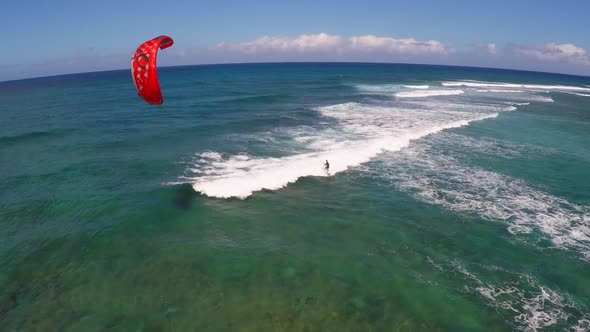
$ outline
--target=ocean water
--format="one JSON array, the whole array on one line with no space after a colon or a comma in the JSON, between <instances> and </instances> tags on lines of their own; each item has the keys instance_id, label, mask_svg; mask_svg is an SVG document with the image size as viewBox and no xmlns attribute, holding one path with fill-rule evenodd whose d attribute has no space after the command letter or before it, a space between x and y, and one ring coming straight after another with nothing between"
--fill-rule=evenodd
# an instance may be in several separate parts
<instances>
[{"instance_id":1,"label":"ocean water","mask_svg":"<svg viewBox=\"0 0 590 332\"><path fill-rule=\"evenodd\" d=\"M590 78L504 70L408 65L311 63L226 65L160 68L159 76L165 102L161 107L151 107L137 97L128 71L81 74L0 83L0 331L383 331L590 331ZM323 161L330 160L330 172L323 170Z\"/></svg>"}]
</instances>

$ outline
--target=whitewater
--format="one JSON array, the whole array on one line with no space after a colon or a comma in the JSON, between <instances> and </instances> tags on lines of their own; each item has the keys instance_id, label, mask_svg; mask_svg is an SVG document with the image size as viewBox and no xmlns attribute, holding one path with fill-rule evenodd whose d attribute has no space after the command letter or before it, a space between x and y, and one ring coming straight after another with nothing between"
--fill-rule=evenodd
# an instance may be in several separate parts
<instances>
[{"instance_id":1,"label":"whitewater","mask_svg":"<svg viewBox=\"0 0 590 332\"><path fill-rule=\"evenodd\" d=\"M300 128L287 128L279 131L281 135L287 135L293 144L300 144L305 153L298 153L280 157L263 157L245 154L229 155L216 151L197 153L191 166L180 180L191 182L195 190L208 196L222 198L245 198L260 190L277 190L306 176L332 176L370 161L384 151L397 151L409 146L412 141L445 130L469 125L472 121L480 121L493 118L504 112L514 111L521 105L529 105L518 101L551 102L551 98L535 93L508 90L509 98L501 102L491 99L486 103L474 102L470 99L482 95L481 91L446 90L428 85L398 85L392 84L374 85L361 84L354 86L360 93L380 94L392 100L367 103L351 102L317 107L309 110L320 115L324 121L331 121L329 127L311 131ZM326 159L332 164L328 173L322 166ZM443 82L443 86L451 83Z\"/></svg>"}]
</instances>

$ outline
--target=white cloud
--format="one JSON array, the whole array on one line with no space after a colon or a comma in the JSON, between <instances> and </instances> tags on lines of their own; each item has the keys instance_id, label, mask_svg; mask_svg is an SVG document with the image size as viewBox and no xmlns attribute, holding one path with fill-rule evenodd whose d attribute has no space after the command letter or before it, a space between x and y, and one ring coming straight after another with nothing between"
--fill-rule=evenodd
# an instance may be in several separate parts
<instances>
[{"instance_id":1,"label":"white cloud","mask_svg":"<svg viewBox=\"0 0 590 332\"><path fill-rule=\"evenodd\" d=\"M333 36L323 33L313 35L303 35L296 37L273 37L265 36L252 41L234 44L222 42L216 46L220 49L237 50L246 53L254 53L262 51L297 52L308 52L329 51L338 48L342 43L342 38L338 36Z\"/></svg>"},{"instance_id":2,"label":"white cloud","mask_svg":"<svg viewBox=\"0 0 590 332\"><path fill-rule=\"evenodd\" d=\"M160 53L158 61L159 66L223 63L278 62L296 62L307 61L330 62L364 62L415 63L489 67L532 70L567 73L579 75L590 75L590 52L583 48L569 43L560 44L552 43L536 46L517 44L511 44L500 46L494 43L480 43L456 50L449 45L435 40L417 40L413 38L398 39L371 35L360 35L348 37L319 33L288 37L266 36L250 41L231 43L221 43L208 48L177 45ZM128 70L128 60L134 50L113 54L103 54L94 49L82 49L72 56L67 58L49 59L39 63L0 65L0 80L14 79L26 77L124 68Z\"/></svg>"},{"instance_id":3,"label":"white cloud","mask_svg":"<svg viewBox=\"0 0 590 332\"><path fill-rule=\"evenodd\" d=\"M419 41L412 38L402 39L396 39L388 37L379 37L372 35L355 36L347 38L323 33L318 34L302 35L295 37L273 37L265 36L252 41L237 43L221 43L217 45L217 49L226 50L232 50L250 54L254 53L269 52L325 53L336 53L340 54L351 53L361 53L378 52L391 54L408 55L442 55L455 52L452 48L438 41L433 40L423 41Z\"/></svg>"},{"instance_id":4,"label":"white cloud","mask_svg":"<svg viewBox=\"0 0 590 332\"><path fill-rule=\"evenodd\" d=\"M497 49L495 44L493 43L489 43L486 45L486 49L488 53L493 54L497 54Z\"/></svg>"},{"instance_id":5,"label":"white cloud","mask_svg":"<svg viewBox=\"0 0 590 332\"><path fill-rule=\"evenodd\" d=\"M571 44L561 44L549 43L542 46L533 46L513 45L512 48L515 53L521 55L543 61L547 61L558 62L565 61L577 64L590 65L590 58L588 52L584 49Z\"/></svg>"},{"instance_id":6,"label":"white cloud","mask_svg":"<svg viewBox=\"0 0 590 332\"><path fill-rule=\"evenodd\" d=\"M468 53L475 53L479 55L477 56L486 55L490 55L494 56L498 54L500 52L499 51L495 43L489 43L485 44L483 43L479 43L473 45L465 50L464 51Z\"/></svg>"},{"instance_id":7,"label":"white cloud","mask_svg":"<svg viewBox=\"0 0 590 332\"><path fill-rule=\"evenodd\" d=\"M377 37L373 35L364 35L366 36L351 37L347 39L348 43L348 48L355 50L366 51L379 50L394 54L445 54L452 53L454 50L440 42L432 40L426 41L418 41L412 38L406 39L397 39L386 37Z\"/></svg>"}]
</instances>

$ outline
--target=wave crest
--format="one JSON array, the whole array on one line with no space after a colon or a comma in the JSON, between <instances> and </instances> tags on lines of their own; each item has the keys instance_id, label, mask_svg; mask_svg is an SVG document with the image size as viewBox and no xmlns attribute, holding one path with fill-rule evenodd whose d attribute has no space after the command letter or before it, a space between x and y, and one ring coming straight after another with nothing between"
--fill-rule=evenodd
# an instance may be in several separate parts
<instances>
[{"instance_id":1,"label":"wave crest","mask_svg":"<svg viewBox=\"0 0 590 332\"><path fill-rule=\"evenodd\" d=\"M428 91L409 91L396 93L395 96L399 98L420 98L436 96L444 96L459 95L464 93L464 90L430 90Z\"/></svg>"}]
</instances>

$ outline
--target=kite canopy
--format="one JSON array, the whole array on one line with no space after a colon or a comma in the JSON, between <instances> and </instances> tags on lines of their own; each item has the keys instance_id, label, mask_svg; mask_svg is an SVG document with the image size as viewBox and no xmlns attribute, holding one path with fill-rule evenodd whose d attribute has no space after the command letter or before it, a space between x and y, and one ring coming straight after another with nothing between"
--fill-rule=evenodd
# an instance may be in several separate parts
<instances>
[{"instance_id":1,"label":"kite canopy","mask_svg":"<svg viewBox=\"0 0 590 332\"><path fill-rule=\"evenodd\" d=\"M173 45L173 39L167 36L159 36L140 45L135 52L132 58L131 65L131 70L132 78L138 93L145 101L152 105L159 105L163 103L163 99L158 80L156 63L157 55L159 49L165 49Z\"/></svg>"}]
</instances>

